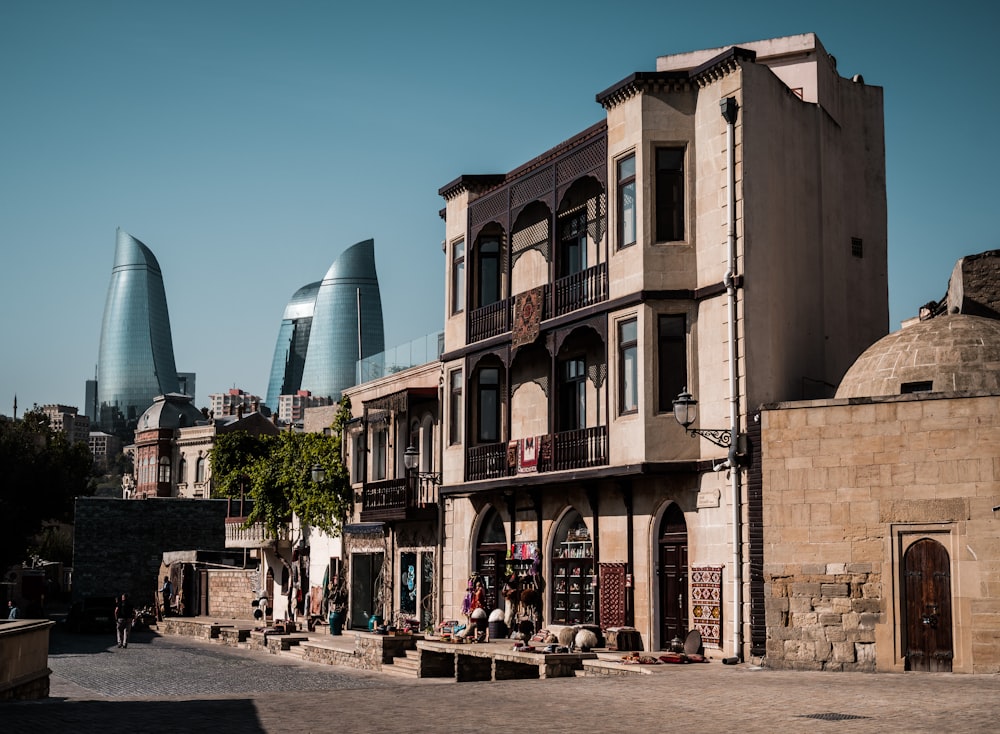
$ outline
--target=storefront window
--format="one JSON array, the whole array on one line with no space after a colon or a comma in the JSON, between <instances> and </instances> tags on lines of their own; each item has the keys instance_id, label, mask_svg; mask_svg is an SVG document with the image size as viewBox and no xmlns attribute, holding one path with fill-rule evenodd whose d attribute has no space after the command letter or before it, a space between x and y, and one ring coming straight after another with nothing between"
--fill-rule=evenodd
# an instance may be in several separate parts
<instances>
[{"instance_id":1,"label":"storefront window","mask_svg":"<svg viewBox=\"0 0 1000 734\"><path fill-rule=\"evenodd\" d=\"M596 617L595 602L593 545L590 532L578 511L574 511L567 514L558 527L553 555L553 578L552 621L557 624L594 624Z\"/></svg>"}]
</instances>

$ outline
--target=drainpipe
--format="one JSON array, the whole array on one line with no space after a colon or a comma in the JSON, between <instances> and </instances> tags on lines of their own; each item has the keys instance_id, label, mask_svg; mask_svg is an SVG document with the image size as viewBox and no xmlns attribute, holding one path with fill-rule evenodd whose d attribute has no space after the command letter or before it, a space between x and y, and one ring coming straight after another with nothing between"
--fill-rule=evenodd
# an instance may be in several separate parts
<instances>
[{"instance_id":1,"label":"drainpipe","mask_svg":"<svg viewBox=\"0 0 1000 734\"><path fill-rule=\"evenodd\" d=\"M728 310L728 327L730 406L730 426L731 436L729 461L733 510L733 623L734 654L738 659L743 660L742 627L742 535L741 466L737 459L739 432L739 418L740 402L738 382L737 347L738 336L736 290L736 223L735 158L735 125L738 118L739 106L734 96L720 100L720 111L727 125L727 190L728 194L727 217L728 260L725 278Z\"/></svg>"}]
</instances>

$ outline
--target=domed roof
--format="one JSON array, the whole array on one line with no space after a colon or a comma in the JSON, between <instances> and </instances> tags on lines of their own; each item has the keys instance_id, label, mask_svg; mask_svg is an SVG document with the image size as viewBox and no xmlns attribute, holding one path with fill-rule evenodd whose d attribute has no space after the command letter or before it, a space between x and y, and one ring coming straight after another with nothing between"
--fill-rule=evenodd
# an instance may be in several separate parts
<instances>
[{"instance_id":1,"label":"domed roof","mask_svg":"<svg viewBox=\"0 0 1000 734\"><path fill-rule=\"evenodd\" d=\"M1000 321L964 314L954 314L941 316L913 324L886 336L867 349L855 362L845 375L836 394L837 398L886 396L919 391L947 392L954 391L979 391L1000 392Z\"/></svg>"},{"instance_id":2,"label":"domed roof","mask_svg":"<svg viewBox=\"0 0 1000 734\"><path fill-rule=\"evenodd\" d=\"M203 414L193 405L191 396L174 393L169 393L155 397L153 404L140 417L138 422L137 431L142 431L156 429L174 429L193 426L197 423L205 420Z\"/></svg>"}]
</instances>

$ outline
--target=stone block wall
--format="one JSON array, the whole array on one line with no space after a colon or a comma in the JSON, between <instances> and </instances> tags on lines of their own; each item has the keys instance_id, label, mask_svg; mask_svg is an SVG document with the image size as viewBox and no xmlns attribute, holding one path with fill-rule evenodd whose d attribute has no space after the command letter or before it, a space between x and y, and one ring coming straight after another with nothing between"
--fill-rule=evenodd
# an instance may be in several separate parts
<instances>
[{"instance_id":1,"label":"stone block wall","mask_svg":"<svg viewBox=\"0 0 1000 734\"><path fill-rule=\"evenodd\" d=\"M254 597L254 578L257 573L256 569L236 569L232 570L210 569L208 573L208 615L224 619L251 619L253 611L251 604Z\"/></svg>"},{"instance_id":2,"label":"stone block wall","mask_svg":"<svg viewBox=\"0 0 1000 734\"><path fill-rule=\"evenodd\" d=\"M765 595L766 621L768 629L767 656L769 667L791 669L875 672L875 625L882 620L881 575L873 572L871 564L784 564L765 567Z\"/></svg>"},{"instance_id":3,"label":"stone block wall","mask_svg":"<svg viewBox=\"0 0 1000 734\"><path fill-rule=\"evenodd\" d=\"M92 497L81 497L76 499L75 512L73 582L73 599L77 600L92 596L108 596L128 592L137 606L153 603L163 553L167 551L196 550L225 550L225 520L227 508L224 500L161 498L134 500Z\"/></svg>"}]
</instances>

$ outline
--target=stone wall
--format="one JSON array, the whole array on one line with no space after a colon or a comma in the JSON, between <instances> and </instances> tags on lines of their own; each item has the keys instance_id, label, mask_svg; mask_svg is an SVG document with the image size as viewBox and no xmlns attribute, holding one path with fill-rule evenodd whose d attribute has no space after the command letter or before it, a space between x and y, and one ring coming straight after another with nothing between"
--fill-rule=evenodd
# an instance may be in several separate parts
<instances>
[{"instance_id":1,"label":"stone wall","mask_svg":"<svg viewBox=\"0 0 1000 734\"><path fill-rule=\"evenodd\" d=\"M75 511L73 597L75 601L92 596L108 596L128 592L137 606L153 603L163 553L168 551L193 550L225 550L225 532L226 502L222 500L199 500L172 498L155 498L143 500L127 500L91 497L76 499Z\"/></svg>"},{"instance_id":2,"label":"stone wall","mask_svg":"<svg viewBox=\"0 0 1000 734\"><path fill-rule=\"evenodd\" d=\"M208 573L208 616L229 619L252 619L253 608L250 604L254 598L254 579L258 574L257 569L236 569L232 570L210 569Z\"/></svg>"},{"instance_id":3,"label":"stone wall","mask_svg":"<svg viewBox=\"0 0 1000 734\"><path fill-rule=\"evenodd\" d=\"M761 414L765 597L768 666L813 669L900 671L907 669L906 606L901 594L904 555L913 544L927 538L939 545L948 556L954 673L1000 673L1000 509L1000 440L1000 394L919 393L910 395L789 403L765 407Z\"/></svg>"},{"instance_id":4,"label":"stone wall","mask_svg":"<svg viewBox=\"0 0 1000 734\"><path fill-rule=\"evenodd\" d=\"M875 625L881 618L881 580L870 564L783 564L779 572L775 566L768 567L765 574L766 623L768 628L767 657L770 667L796 669L875 672Z\"/></svg>"}]
</instances>

